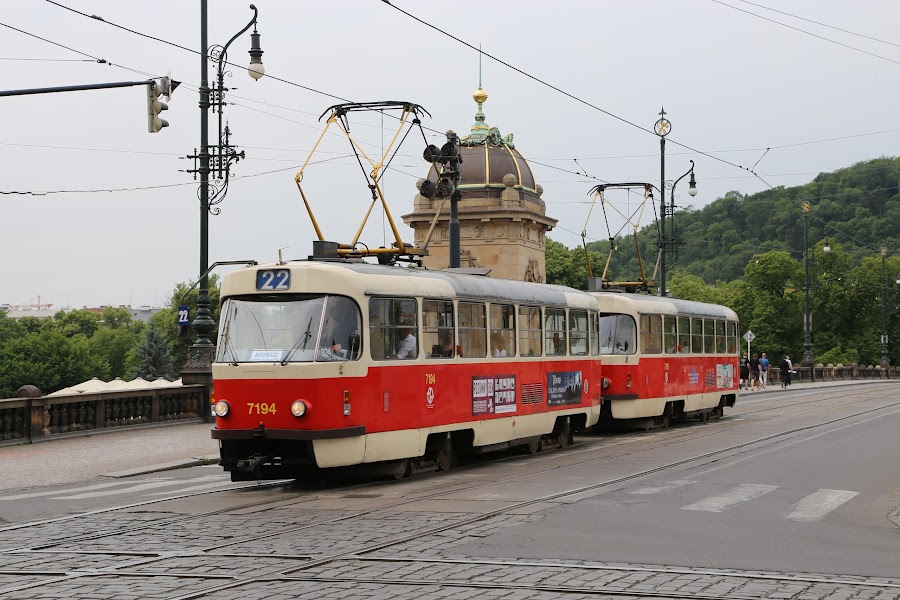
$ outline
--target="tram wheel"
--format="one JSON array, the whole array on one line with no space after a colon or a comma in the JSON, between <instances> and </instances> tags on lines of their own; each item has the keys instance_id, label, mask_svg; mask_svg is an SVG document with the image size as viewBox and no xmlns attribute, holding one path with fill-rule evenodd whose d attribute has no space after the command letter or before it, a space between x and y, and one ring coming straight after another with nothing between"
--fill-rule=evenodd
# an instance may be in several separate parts
<instances>
[{"instance_id":1,"label":"tram wheel","mask_svg":"<svg viewBox=\"0 0 900 600\"><path fill-rule=\"evenodd\" d=\"M541 437L536 439L528 442L527 447L528 453L532 455L536 454L540 452L542 448L542 441Z\"/></svg>"},{"instance_id":2,"label":"tram wheel","mask_svg":"<svg viewBox=\"0 0 900 600\"><path fill-rule=\"evenodd\" d=\"M456 458L452 443L452 439L448 437L441 447L438 451L435 460L438 470L448 472L456 463Z\"/></svg>"},{"instance_id":3,"label":"tram wheel","mask_svg":"<svg viewBox=\"0 0 900 600\"><path fill-rule=\"evenodd\" d=\"M573 436L571 432L566 432L564 433L560 433L558 440L559 448L563 449L568 447L568 446L572 445L573 441Z\"/></svg>"},{"instance_id":4,"label":"tram wheel","mask_svg":"<svg viewBox=\"0 0 900 600\"><path fill-rule=\"evenodd\" d=\"M710 418L710 413L705 411L700 413L700 422L704 424L708 423L708 422Z\"/></svg>"},{"instance_id":5,"label":"tram wheel","mask_svg":"<svg viewBox=\"0 0 900 600\"><path fill-rule=\"evenodd\" d=\"M412 472L412 462L408 459L404 459L397 464L397 468L393 472L390 477L392 479L398 481L402 480L411 476Z\"/></svg>"},{"instance_id":6,"label":"tram wheel","mask_svg":"<svg viewBox=\"0 0 900 600\"><path fill-rule=\"evenodd\" d=\"M722 407L720 406L719 406L715 408L714 407L712 415L715 420L719 420L723 415L724 411Z\"/></svg>"}]
</instances>

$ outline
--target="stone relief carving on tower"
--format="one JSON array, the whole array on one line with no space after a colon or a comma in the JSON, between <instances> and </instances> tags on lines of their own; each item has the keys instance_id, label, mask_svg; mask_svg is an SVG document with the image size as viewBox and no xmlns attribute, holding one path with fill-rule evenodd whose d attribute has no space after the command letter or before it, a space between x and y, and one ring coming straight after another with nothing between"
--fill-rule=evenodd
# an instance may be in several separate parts
<instances>
[{"instance_id":1,"label":"stone relief carving on tower","mask_svg":"<svg viewBox=\"0 0 900 600\"><path fill-rule=\"evenodd\" d=\"M540 272L539 263L533 259L529 259L523 280L527 282L534 282L543 283L544 279Z\"/></svg>"}]
</instances>

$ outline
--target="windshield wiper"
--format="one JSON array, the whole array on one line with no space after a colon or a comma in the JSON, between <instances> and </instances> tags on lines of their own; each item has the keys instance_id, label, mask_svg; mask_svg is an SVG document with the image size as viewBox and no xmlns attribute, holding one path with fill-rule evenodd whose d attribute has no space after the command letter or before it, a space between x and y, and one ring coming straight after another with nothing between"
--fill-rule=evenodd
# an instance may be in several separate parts
<instances>
[{"instance_id":1,"label":"windshield wiper","mask_svg":"<svg viewBox=\"0 0 900 600\"><path fill-rule=\"evenodd\" d=\"M294 353L299 349L305 350L308 342L312 336L311 329L313 318L311 315L306 332L303 335L294 345L285 356L281 362L281 366L285 366Z\"/></svg>"}]
</instances>

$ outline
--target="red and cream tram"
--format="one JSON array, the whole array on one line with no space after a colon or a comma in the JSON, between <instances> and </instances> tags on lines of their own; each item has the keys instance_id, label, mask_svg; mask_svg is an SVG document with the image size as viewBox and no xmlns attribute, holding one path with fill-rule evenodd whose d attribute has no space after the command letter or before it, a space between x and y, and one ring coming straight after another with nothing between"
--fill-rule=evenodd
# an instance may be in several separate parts
<instances>
[{"instance_id":1,"label":"red and cream tram","mask_svg":"<svg viewBox=\"0 0 900 600\"><path fill-rule=\"evenodd\" d=\"M477 275L386 266L348 260L308 260L242 268L226 275L221 283L222 319L213 371L216 421L212 436L220 441L221 463L235 481L299 477L314 469L377 463L383 473L401 476L423 468L449 469L457 454L522 444L534 452L547 445L568 445L574 432L593 426L600 416L600 321L595 298L587 293L560 286L494 279Z\"/></svg>"},{"instance_id":2,"label":"red and cream tram","mask_svg":"<svg viewBox=\"0 0 900 600\"><path fill-rule=\"evenodd\" d=\"M610 292L593 292L600 315L599 324L600 352L607 387L603 390L602 420L616 422L641 418L655 426L666 426L673 419L698 418L702 421L722 416L724 407L734 405L738 391L738 373L739 331L737 314L727 307L666 297Z\"/></svg>"}]
</instances>

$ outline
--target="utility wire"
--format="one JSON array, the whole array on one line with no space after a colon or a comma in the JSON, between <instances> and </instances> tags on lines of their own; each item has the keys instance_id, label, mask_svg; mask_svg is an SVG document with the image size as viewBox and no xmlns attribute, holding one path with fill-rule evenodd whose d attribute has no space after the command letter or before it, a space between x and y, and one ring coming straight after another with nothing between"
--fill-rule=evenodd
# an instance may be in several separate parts
<instances>
[{"instance_id":1,"label":"utility wire","mask_svg":"<svg viewBox=\"0 0 900 600\"><path fill-rule=\"evenodd\" d=\"M514 71L575 101L646 133L657 136L655 132L615 114L570 93L520 69L486 52L440 28L427 22L396 6L389 0L382 0L382 2L414 20L493 60ZM666 138L668 142L709 158L752 173L748 168L707 153L672 139ZM773 188L770 184L754 173L754 175L768 187Z\"/></svg>"},{"instance_id":2,"label":"utility wire","mask_svg":"<svg viewBox=\"0 0 900 600\"><path fill-rule=\"evenodd\" d=\"M69 47L65 46L61 44L17 28L1 22L0 25L12 30L37 39L53 45L87 57L98 63L113 65L105 60Z\"/></svg>"},{"instance_id":3,"label":"utility wire","mask_svg":"<svg viewBox=\"0 0 900 600\"><path fill-rule=\"evenodd\" d=\"M0 57L0 60L13 61L24 61L47 62L101 62L96 59L59 59L37 58L26 58L4 57Z\"/></svg>"},{"instance_id":4,"label":"utility wire","mask_svg":"<svg viewBox=\"0 0 900 600\"><path fill-rule=\"evenodd\" d=\"M737 0L737 1L777 13L828 28L862 38L900 48L900 44L884 40L837 27L824 23L806 18L797 15L745 0Z\"/></svg>"},{"instance_id":5,"label":"utility wire","mask_svg":"<svg viewBox=\"0 0 900 600\"><path fill-rule=\"evenodd\" d=\"M4 191L0 190L0 195L20 195L43 196L57 194L107 193L128 192L161 189L186 186L194 186L199 185L194 181L188 181L186 182L148 186L119 188L68 190L30 191ZM230 177L231 181L257 177L288 171L292 171L298 169L300 164L289 167L250 174ZM352 153L330 158L312 162L308 164L318 164L353 157Z\"/></svg>"},{"instance_id":6,"label":"utility wire","mask_svg":"<svg viewBox=\"0 0 900 600\"><path fill-rule=\"evenodd\" d=\"M726 3L719 0L709 0L715 3L778 25L816 38L864 54L889 62L900 65L900 61L885 57L853 46L822 36L755 13Z\"/></svg>"}]
</instances>

